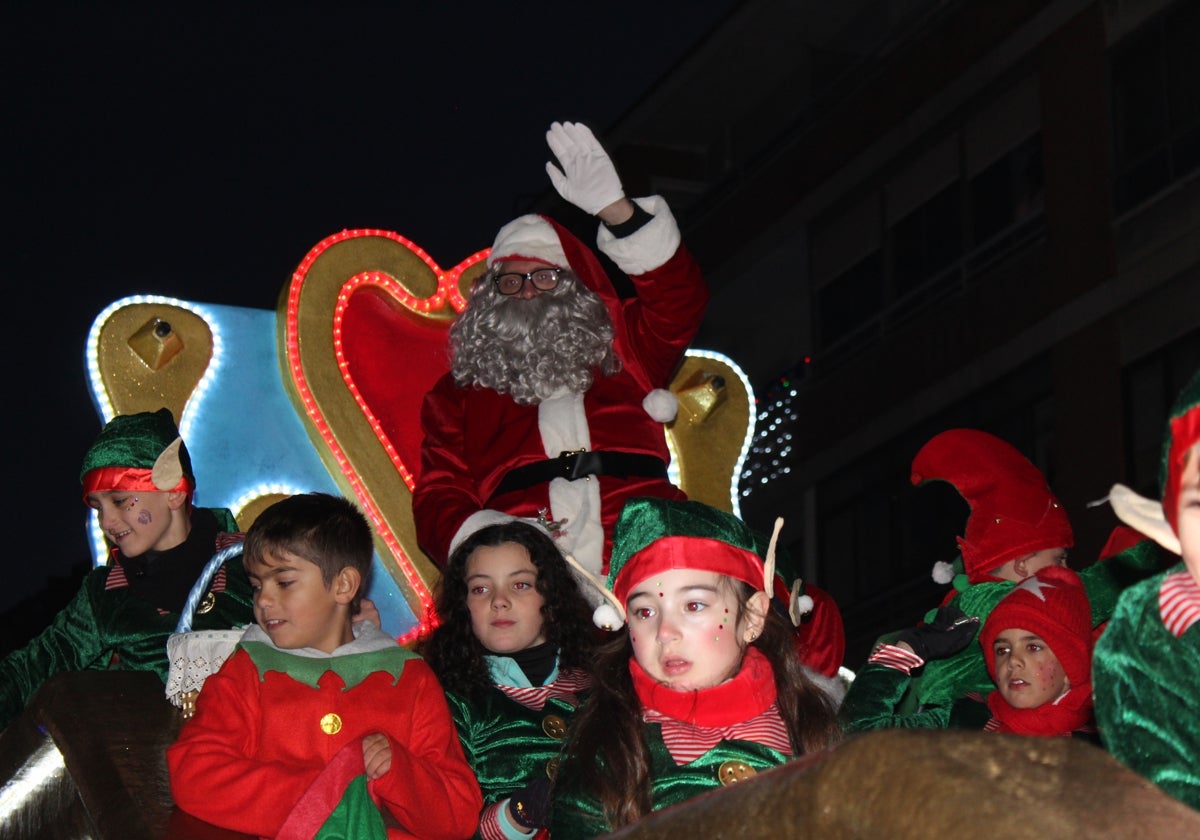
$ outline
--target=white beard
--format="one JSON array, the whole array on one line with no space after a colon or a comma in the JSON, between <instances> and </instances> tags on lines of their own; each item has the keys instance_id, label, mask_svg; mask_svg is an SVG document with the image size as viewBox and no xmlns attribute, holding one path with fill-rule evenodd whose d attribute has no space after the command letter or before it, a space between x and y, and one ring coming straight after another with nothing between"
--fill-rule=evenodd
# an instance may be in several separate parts
<instances>
[{"instance_id":1,"label":"white beard","mask_svg":"<svg viewBox=\"0 0 1200 840\"><path fill-rule=\"evenodd\" d=\"M596 368L609 375L619 369L612 348L613 327L602 300L567 272L556 289L527 300L497 294L485 276L486 286L473 290L470 305L451 328L452 370L457 385L488 388L511 396L520 404L534 404L563 391L583 393L591 386Z\"/></svg>"}]
</instances>

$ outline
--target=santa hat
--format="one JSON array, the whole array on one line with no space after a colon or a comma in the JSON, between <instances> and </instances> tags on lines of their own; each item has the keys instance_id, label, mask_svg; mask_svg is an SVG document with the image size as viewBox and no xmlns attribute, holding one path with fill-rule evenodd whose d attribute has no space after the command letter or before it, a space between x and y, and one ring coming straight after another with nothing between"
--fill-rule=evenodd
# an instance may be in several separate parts
<instances>
[{"instance_id":1,"label":"santa hat","mask_svg":"<svg viewBox=\"0 0 1200 840\"><path fill-rule=\"evenodd\" d=\"M984 652L989 673L995 681L995 658L993 643L999 634L1014 627L1026 630L1041 636L1062 666L1073 688L1091 683L1091 663L1093 644L1091 608L1080 578L1075 572L1065 567L1048 566L1022 581L992 609L980 633L980 643Z\"/></svg>"},{"instance_id":2,"label":"santa hat","mask_svg":"<svg viewBox=\"0 0 1200 840\"><path fill-rule=\"evenodd\" d=\"M657 422L670 423L675 419L678 409L678 400L670 390L655 386L644 370L623 352L624 347L622 305L605 271L593 252L582 244L575 236L555 222L541 215L528 214L510 221L499 230L487 258L489 268L506 261L531 261L572 270L584 285L598 295L608 310L616 335L615 346L622 359L623 368L647 391L642 403L643 410Z\"/></svg>"},{"instance_id":3,"label":"santa hat","mask_svg":"<svg viewBox=\"0 0 1200 840\"><path fill-rule=\"evenodd\" d=\"M1029 460L1010 444L986 432L966 428L949 430L936 436L924 445L914 458L911 477L912 484L919 485L932 480L942 480L951 484L967 502L971 510L963 537L957 538L965 573L970 583L991 579L990 571L1010 560L1041 550L1074 546L1073 533L1064 509L1049 488L1044 476Z\"/></svg>"},{"instance_id":4,"label":"santa hat","mask_svg":"<svg viewBox=\"0 0 1200 840\"><path fill-rule=\"evenodd\" d=\"M80 473L84 497L91 492L118 491L166 492L177 491L190 493L196 487L190 457L170 411L164 407L158 411L116 416L106 424L84 458Z\"/></svg>"},{"instance_id":5,"label":"santa hat","mask_svg":"<svg viewBox=\"0 0 1200 840\"><path fill-rule=\"evenodd\" d=\"M615 526L605 598L609 602L598 609L592 620L600 627L617 627L624 623L624 605L632 587L655 574L675 569L689 569L713 572L746 582L756 590L772 591L772 587L764 582L774 580L774 550L781 521L777 523L765 563L756 551L755 534L741 520L729 513L698 502L638 497L627 501Z\"/></svg>"},{"instance_id":6,"label":"santa hat","mask_svg":"<svg viewBox=\"0 0 1200 840\"><path fill-rule=\"evenodd\" d=\"M1177 555L1182 553L1178 537L1178 503L1184 454L1200 439L1200 371L1197 371L1180 394L1171 410L1167 426L1160 467L1161 503L1141 496L1121 483L1112 487L1108 498L1117 516L1128 525L1152 538L1160 545Z\"/></svg>"},{"instance_id":7,"label":"santa hat","mask_svg":"<svg viewBox=\"0 0 1200 840\"><path fill-rule=\"evenodd\" d=\"M487 259L489 269L497 263L507 261L533 261L556 267L571 268L556 230L547 219L539 215L529 214L517 218L504 225L498 232Z\"/></svg>"}]
</instances>

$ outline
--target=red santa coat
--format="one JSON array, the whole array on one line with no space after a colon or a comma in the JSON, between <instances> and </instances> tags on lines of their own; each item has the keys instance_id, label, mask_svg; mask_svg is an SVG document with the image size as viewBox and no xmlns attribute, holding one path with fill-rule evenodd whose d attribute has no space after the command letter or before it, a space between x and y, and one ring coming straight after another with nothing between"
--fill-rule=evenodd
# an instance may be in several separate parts
<instances>
[{"instance_id":1,"label":"red santa coat","mask_svg":"<svg viewBox=\"0 0 1200 840\"><path fill-rule=\"evenodd\" d=\"M367 785L370 793L405 829L389 829L388 837L463 838L473 834L483 800L475 777L463 755L442 687L427 664L417 657L406 660L399 675L378 669L350 689L332 669L324 672L315 689L278 670L260 671L245 649L240 647L218 672L207 679L200 694L196 716L186 722L177 741L167 752L172 793L179 808L214 824L261 837L275 837L297 803L341 748L377 731L388 736L393 756L390 771ZM330 715L336 715L340 729L330 733Z\"/></svg>"},{"instance_id":2,"label":"red santa coat","mask_svg":"<svg viewBox=\"0 0 1200 840\"><path fill-rule=\"evenodd\" d=\"M593 385L581 398L582 409L548 410L548 405L519 405L510 396L487 389L458 387L449 373L426 395L421 414L423 434L421 469L412 504L419 543L435 561L443 566L454 542L495 519L491 513L534 518L544 508L557 520L578 512L558 509L549 482L493 497L495 490L509 470L559 455L557 441L564 438L554 427L565 413L565 426L585 424L591 451L615 450L655 456L667 464L669 456L662 423L651 418L642 407L643 398L654 388L665 388L701 322L709 296L698 265L682 245L674 219L661 198L637 200L655 218L628 237L617 239L602 228L598 244L633 281L638 296L621 301L595 255L577 238L551 220L572 270L605 302L614 325L614 348L623 368L609 378L597 371ZM662 478L600 476L564 484L598 483L600 511L589 514L603 530L602 553L597 539L591 552L574 542L583 530L581 521L568 522L562 544L593 572L607 572L611 530L626 499L637 495L685 499L681 490Z\"/></svg>"}]
</instances>

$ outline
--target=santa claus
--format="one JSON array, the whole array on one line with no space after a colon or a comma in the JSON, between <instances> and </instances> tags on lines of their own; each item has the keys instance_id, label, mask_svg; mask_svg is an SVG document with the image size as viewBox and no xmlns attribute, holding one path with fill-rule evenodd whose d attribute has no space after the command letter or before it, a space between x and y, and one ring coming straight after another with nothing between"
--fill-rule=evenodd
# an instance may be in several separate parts
<instances>
[{"instance_id":1,"label":"santa claus","mask_svg":"<svg viewBox=\"0 0 1200 840\"><path fill-rule=\"evenodd\" d=\"M610 158L588 128L580 123L553 123L545 137L558 162L545 165L553 185L565 199L601 220L597 246L631 279L637 296L621 300L594 252L552 219L537 215L520 216L499 230L488 259L488 271L473 284L467 307L450 330L452 366L425 398L421 415L423 435L421 467L413 502L418 541L439 566L459 542L482 526L517 517L540 521L584 568L594 574L607 573L610 530L627 498L638 496L685 499L667 477L669 454L662 424L674 418L675 400L665 388L701 322L709 296L699 268L682 244L677 224L662 197L627 199Z\"/></svg>"}]
</instances>

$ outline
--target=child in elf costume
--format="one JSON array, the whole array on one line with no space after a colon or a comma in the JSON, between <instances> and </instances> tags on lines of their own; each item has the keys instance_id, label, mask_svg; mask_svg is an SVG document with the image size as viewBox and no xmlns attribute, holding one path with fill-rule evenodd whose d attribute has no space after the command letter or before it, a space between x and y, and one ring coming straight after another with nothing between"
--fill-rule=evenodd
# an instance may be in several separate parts
<instances>
[{"instance_id":1,"label":"child in elf costume","mask_svg":"<svg viewBox=\"0 0 1200 840\"><path fill-rule=\"evenodd\" d=\"M911 481L915 486L937 480L949 482L971 506L963 537L957 538L961 560L960 570L945 563L935 564L934 579L954 585L942 603L984 622L995 605L1021 581L1042 568L1066 566L1067 550L1074 545L1073 531L1065 511L1040 471L1016 448L989 433L973 429L951 429L936 436L924 445L913 460ZM1161 569L1163 560L1156 544L1123 526L1115 531L1100 559L1078 571L1092 611L1093 628L1108 620L1121 590ZM928 662L920 679L914 680L905 708L929 705L948 706L971 692L985 694L993 688L980 643L976 638L954 655ZM933 621L934 610L925 620Z\"/></svg>"},{"instance_id":2,"label":"child in elf costume","mask_svg":"<svg viewBox=\"0 0 1200 840\"><path fill-rule=\"evenodd\" d=\"M595 621L629 622L601 651L593 671L593 692L574 720L556 781L551 823L551 837L590 838L631 823L646 814L829 746L839 737L831 699L808 678L797 657L792 631L769 605L773 569L774 539L766 563L755 551L755 536L738 518L701 503L639 498L627 502L616 525L608 584L613 615Z\"/></svg>"},{"instance_id":3,"label":"child in elf costume","mask_svg":"<svg viewBox=\"0 0 1200 840\"><path fill-rule=\"evenodd\" d=\"M191 503L196 484L190 458L169 409L117 417L106 424L84 458L81 470L84 503L97 511L99 523L112 546L110 562L89 572L74 598L41 634L0 661L0 729L18 715L45 679L59 672L93 669L152 670L165 680L168 667L166 640L175 629L188 594L213 553L239 538L232 514L224 509L194 508ZM195 629L229 629L253 620L249 585L240 563L229 564L219 570L195 613Z\"/></svg>"},{"instance_id":4,"label":"child in elf costume","mask_svg":"<svg viewBox=\"0 0 1200 840\"><path fill-rule=\"evenodd\" d=\"M216 825L263 837L390 837L461 838L471 835L482 803L478 785L462 754L440 685L426 663L367 621L354 625L351 620L370 570L374 551L370 526L354 504L339 497L314 493L290 497L267 508L248 529L243 559L253 588L256 624L249 626L232 657L204 683L195 712L167 753L172 793L179 808Z\"/></svg>"},{"instance_id":5,"label":"child in elf costume","mask_svg":"<svg viewBox=\"0 0 1200 840\"><path fill-rule=\"evenodd\" d=\"M442 576L436 602L440 624L421 650L444 687L465 754L481 785L485 807L479 818L478 836L488 839L529 837L548 824L551 784L568 723L591 684L586 670L599 637L572 571L551 537L538 526L516 520L484 527L471 535L453 552Z\"/></svg>"},{"instance_id":6,"label":"child in elf costume","mask_svg":"<svg viewBox=\"0 0 1200 840\"><path fill-rule=\"evenodd\" d=\"M1141 498L1118 484L1109 497L1119 518L1159 541L1167 550L1182 556L1182 562L1124 592L1095 650L1096 713L1103 742L1114 756L1173 796L1200 810L1200 371L1184 389L1171 412L1163 454L1161 504Z\"/></svg>"},{"instance_id":7,"label":"child in elf costume","mask_svg":"<svg viewBox=\"0 0 1200 840\"><path fill-rule=\"evenodd\" d=\"M883 728L970 728L1039 736L1073 735L1097 741L1092 715L1091 662L1093 639L1090 608L1078 574L1066 568L1048 565L1015 586L992 610L979 635L987 670L995 687L984 696L973 692L951 704L925 707L911 714L896 713L911 675L935 659L965 645L973 637L980 622L944 607L939 621L903 632L894 644L881 644L857 675L839 712L846 733Z\"/></svg>"}]
</instances>

